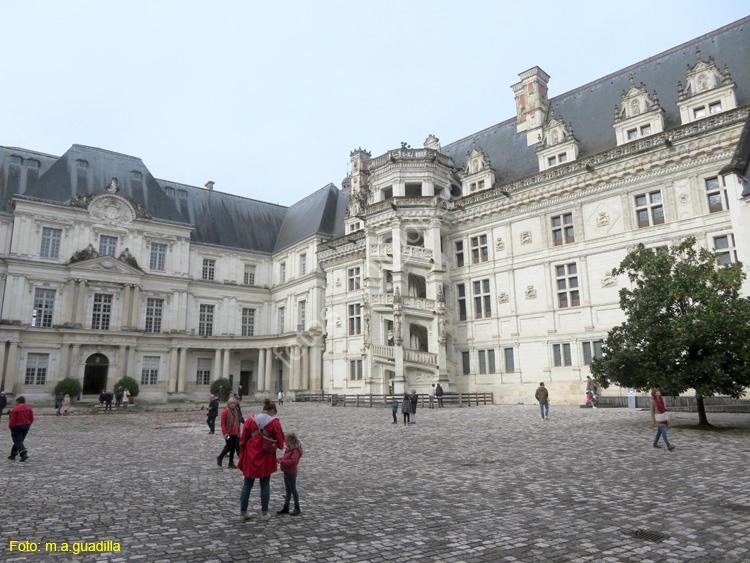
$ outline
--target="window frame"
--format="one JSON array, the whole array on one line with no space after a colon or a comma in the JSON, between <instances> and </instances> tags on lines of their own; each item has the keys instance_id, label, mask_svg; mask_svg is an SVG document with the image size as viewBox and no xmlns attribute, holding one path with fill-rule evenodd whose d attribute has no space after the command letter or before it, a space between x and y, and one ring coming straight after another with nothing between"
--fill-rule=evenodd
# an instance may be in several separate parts
<instances>
[{"instance_id":1,"label":"window frame","mask_svg":"<svg viewBox=\"0 0 750 563\"><path fill-rule=\"evenodd\" d=\"M462 351L462 375L468 375L471 373L470 356L470 351Z\"/></svg>"},{"instance_id":2,"label":"window frame","mask_svg":"<svg viewBox=\"0 0 750 563\"><path fill-rule=\"evenodd\" d=\"M576 261L571 263L557 264L554 266L555 282L555 289L558 299L558 308L569 308L581 306L581 287L579 281L579 275Z\"/></svg>"},{"instance_id":3,"label":"window frame","mask_svg":"<svg viewBox=\"0 0 750 563\"><path fill-rule=\"evenodd\" d=\"M166 267L166 258L168 247L168 245L164 243L152 242L150 246L150 260L149 262L150 270L155 271L165 271Z\"/></svg>"},{"instance_id":4,"label":"window frame","mask_svg":"<svg viewBox=\"0 0 750 563\"><path fill-rule=\"evenodd\" d=\"M246 264L244 268L243 281L243 285L250 286L255 286L256 266L247 264Z\"/></svg>"},{"instance_id":5,"label":"window frame","mask_svg":"<svg viewBox=\"0 0 750 563\"><path fill-rule=\"evenodd\" d=\"M464 242L465 241L461 240L459 241L455 241L455 251L456 267L465 267Z\"/></svg>"},{"instance_id":6,"label":"window frame","mask_svg":"<svg viewBox=\"0 0 750 563\"><path fill-rule=\"evenodd\" d=\"M486 233L479 235L470 238L471 261L472 265L489 261L488 242L488 237Z\"/></svg>"},{"instance_id":7,"label":"window frame","mask_svg":"<svg viewBox=\"0 0 750 563\"><path fill-rule=\"evenodd\" d=\"M216 265L216 260L209 258L203 258L202 269L202 279L208 281L215 281Z\"/></svg>"},{"instance_id":8,"label":"window frame","mask_svg":"<svg viewBox=\"0 0 750 563\"><path fill-rule=\"evenodd\" d=\"M550 219L553 242L553 246L561 246L565 244L570 244L575 243L575 230L573 220L573 213L569 212L553 216ZM569 231L571 235L567 235Z\"/></svg>"},{"instance_id":9,"label":"window frame","mask_svg":"<svg viewBox=\"0 0 750 563\"><path fill-rule=\"evenodd\" d=\"M489 278L482 278L481 280L472 280L472 292L474 303L474 319L491 318L492 316L492 304L490 280ZM480 291L476 291L478 287Z\"/></svg>"},{"instance_id":10,"label":"window frame","mask_svg":"<svg viewBox=\"0 0 750 563\"><path fill-rule=\"evenodd\" d=\"M503 349L504 351L503 358L504 356L505 371L509 373L515 372L515 356L513 347L507 347Z\"/></svg>"},{"instance_id":11,"label":"window frame","mask_svg":"<svg viewBox=\"0 0 750 563\"><path fill-rule=\"evenodd\" d=\"M143 356L141 366L141 385L146 386L154 386L158 385L159 368L161 363L161 356Z\"/></svg>"},{"instance_id":12,"label":"window frame","mask_svg":"<svg viewBox=\"0 0 750 563\"><path fill-rule=\"evenodd\" d=\"M203 337L213 336L213 330L215 310L215 305L203 303L199 305L198 335Z\"/></svg>"},{"instance_id":13,"label":"window frame","mask_svg":"<svg viewBox=\"0 0 750 563\"><path fill-rule=\"evenodd\" d=\"M563 343L553 343L553 363L554 367L572 367L572 359L571 344L567 342Z\"/></svg>"},{"instance_id":14,"label":"window frame","mask_svg":"<svg viewBox=\"0 0 750 563\"><path fill-rule=\"evenodd\" d=\"M347 305L348 321L347 325L348 327L347 334L350 336L356 336L361 335L362 329L362 307L361 303L351 303Z\"/></svg>"},{"instance_id":15,"label":"window frame","mask_svg":"<svg viewBox=\"0 0 750 563\"><path fill-rule=\"evenodd\" d=\"M241 336L246 337L250 336L254 336L255 321L256 309L252 307L243 307L241 310Z\"/></svg>"},{"instance_id":16,"label":"window frame","mask_svg":"<svg viewBox=\"0 0 750 563\"><path fill-rule=\"evenodd\" d=\"M717 265L720 266L729 265L738 261L736 248L735 237L733 233L728 233L712 237L714 246L713 251L720 255L717 258ZM725 239L727 246L718 246L717 242L722 239ZM727 256L726 260L724 260L724 256Z\"/></svg>"},{"instance_id":17,"label":"window frame","mask_svg":"<svg viewBox=\"0 0 750 563\"><path fill-rule=\"evenodd\" d=\"M582 344L583 365L591 365L593 359L603 357L603 353L602 348L603 344L603 340L588 341L583 341Z\"/></svg>"},{"instance_id":18,"label":"window frame","mask_svg":"<svg viewBox=\"0 0 750 563\"><path fill-rule=\"evenodd\" d=\"M56 294L56 289L35 288L31 326L37 328L53 328L54 307Z\"/></svg>"},{"instance_id":19,"label":"window frame","mask_svg":"<svg viewBox=\"0 0 750 563\"><path fill-rule=\"evenodd\" d=\"M347 269L347 275L348 283L347 285L348 291L356 291L361 289L361 266L356 266Z\"/></svg>"},{"instance_id":20,"label":"window frame","mask_svg":"<svg viewBox=\"0 0 750 563\"><path fill-rule=\"evenodd\" d=\"M638 194L634 196L635 212L635 216L638 228L646 228L666 223L663 195L660 189ZM641 213L645 213L648 220L644 222L641 218ZM659 197L659 201L654 203L653 199L657 193ZM644 204L639 204L639 198L644 198ZM654 212L660 210L661 215L657 217Z\"/></svg>"},{"instance_id":21,"label":"window frame","mask_svg":"<svg viewBox=\"0 0 750 563\"><path fill-rule=\"evenodd\" d=\"M112 306L113 300L113 295L108 293L95 293L93 298L91 328L93 330L109 330L111 325Z\"/></svg>"},{"instance_id":22,"label":"window frame","mask_svg":"<svg viewBox=\"0 0 750 563\"><path fill-rule=\"evenodd\" d=\"M466 288L466 284L462 283L457 285L457 290L458 318L459 322L468 321L467 305Z\"/></svg>"},{"instance_id":23,"label":"window frame","mask_svg":"<svg viewBox=\"0 0 750 563\"><path fill-rule=\"evenodd\" d=\"M115 257L117 251L118 237L114 237L109 235L100 235L99 244L99 256L110 256Z\"/></svg>"},{"instance_id":24,"label":"window frame","mask_svg":"<svg viewBox=\"0 0 750 563\"><path fill-rule=\"evenodd\" d=\"M145 322L144 329L146 333L161 333L162 331L164 304L164 298L157 298L147 297L146 301Z\"/></svg>"},{"instance_id":25,"label":"window frame","mask_svg":"<svg viewBox=\"0 0 750 563\"><path fill-rule=\"evenodd\" d=\"M359 381L363 380L363 359L350 359L349 364L350 364L349 375L349 381Z\"/></svg>"},{"instance_id":26,"label":"window frame","mask_svg":"<svg viewBox=\"0 0 750 563\"><path fill-rule=\"evenodd\" d=\"M42 386L46 384L47 378L47 374L49 367L49 353L28 352L26 359L26 368L24 380L24 386Z\"/></svg>"},{"instance_id":27,"label":"window frame","mask_svg":"<svg viewBox=\"0 0 750 563\"><path fill-rule=\"evenodd\" d=\"M196 385L201 386L209 386L211 383L211 379L213 366L213 362L211 358L197 358L196 367Z\"/></svg>"},{"instance_id":28,"label":"window frame","mask_svg":"<svg viewBox=\"0 0 750 563\"><path fill-rule=\"evenodd\" d=\"M718 175L710 177L704 179L704 187L705 185L709 214L729 210L729 203L727 189L723 176ZM712 198L718 198L718 204L712 204ZM709 182L717 181L715 186L709 186Z\"/></svg>"},{"instance_id":29,"label":"window frame","mask_svg":"<svg viewBox=\"0 0 750 563\"><path fill-rule=\"evenodd\" d=\"M40 257L51 258L59 258L60 254L61 241L62 237L62 229L50 227L42 227L42 236L40 250Z\"/></svg>"}]
</instances>

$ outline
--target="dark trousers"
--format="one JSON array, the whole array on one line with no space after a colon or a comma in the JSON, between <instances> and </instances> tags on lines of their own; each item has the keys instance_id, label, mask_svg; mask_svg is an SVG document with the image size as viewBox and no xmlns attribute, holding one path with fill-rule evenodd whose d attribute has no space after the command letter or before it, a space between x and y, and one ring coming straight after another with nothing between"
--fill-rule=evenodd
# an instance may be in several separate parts
<instances>
[{"instance_id":1,"label":"dark trousers","mask_svg":"<svg viewBox=\"0 0 750 563\"><path fill-rule=\"evenodd\" d=\"M292 495L294 499L294 504L295 508L299 509L299 497L296 485L297 475L284 473L284 482L286 490L285 500L284 503L284 508L289 506Z\"/></svg>"},{"instance_id":2,"label":"dark trousers","mask_svg":"<svg viewBox=\"0 0 750 563\"><path fill-rule=\"evenodd\" d=\"M107 401L105 404L105 410L112 410L112 401Z\"/></svg>"},{"instance_id":3,"label":"dark trousers","mask_svg":"<svg viewBox=\"0 0 750 563\"><path fill-rule=\"evenodd\" d=\"M217 415L208 415L207 418L207 424L210 428L210 432L213 433L215 432L215 421L217 417Z\"/></svg>"},{"instance_id":4,"label":"dark trousers","mask_svg":"<svg viewBox=\"0 0 750 563\"><path fill-rule=\"evenodd\" d=\"M235 435L230 435L227 439L224 447L222 451L219 456L220 459L223 459L228 453L229 457L230 464L233 463L234 455L235 451L239 451L239 436Z\"/></svg>"},{"instance_id":5,"label":"dark trousers","mask_svg":"<svg viewBox=\"0 0 750 563\"><path fill-rule=\"evenodd\" d=\"M11 456L15 456L20 453L21 457L26 457L27 452L24 441L29 431L31 424L20 424L22 425L17 425L11 428L11 436L13 443L11 452Z\"/></svg>"},{"instance_id":6,"label":"dark trousers","mask_svg":"<svg viewBox=\"0 0 750 563\"><path fill-rule=\"evenodd\" d=\"M404 425L408 424L409 423L410 413L406 412L403 412Z\"/></svg>"},{"instance_id":7,"label":"dark trousers","mask_svg":"<svg viewBox=\"0 0 750 563\"><path fill-rule=\"evenodd\" d=\"M438 396L437 398L438 402L438 407L441 408L443 407L443 398L442 396Z\"/></svg>"},{"instance_id":8,"label":"dark trousers","mask_svg":"<svg viewBox=\"0 0 750 563\"><path fill-rule=\"evenodd\" d=\"M121 406L122 402L122 396L117 397L116 395L116 401L115 406L119 408Z\"/></svg>"},{"instance_id":9,"label":"dark trousers","mask_svg":"<svg viewBox=\"0 0 750 563\"><path fill-rule=\"evenodd\" d=\"M392 411L393 419L393 423L397 423L397 415L396 411Z\"/></svg>"}]
</instances>

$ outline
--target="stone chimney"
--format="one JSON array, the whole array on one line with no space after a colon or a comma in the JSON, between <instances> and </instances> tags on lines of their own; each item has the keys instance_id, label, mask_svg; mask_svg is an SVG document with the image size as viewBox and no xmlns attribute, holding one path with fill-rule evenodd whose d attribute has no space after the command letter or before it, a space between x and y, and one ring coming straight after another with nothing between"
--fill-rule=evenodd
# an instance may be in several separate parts
<instances>
[{"instance_id":1,"label":"stone chimney","mask_svg":"<svg viewBox=\"0 0 750 563\"><path fill-rule=\"evenodd\" d=\"M213 186L214 188L215 182L213 181L209 181L205 184L205 188L210 191L213 191Z\"/></svg>"},{"instance_id":2,"label":"stone chimney","mask_svg":"<svg viewBox=\"0 0 750 563\"><path fill-rule=\"evenodd\" d=\"M527 135L527 145L530 146L539 142L543 126L546 120L549 107L549 101L547 95L547 84L550 77L540 67L536 66L518 75L521 81L511 86L515 95L517 114L517 132L520 133L525 131Z\"/></svg>"}]
</instances>

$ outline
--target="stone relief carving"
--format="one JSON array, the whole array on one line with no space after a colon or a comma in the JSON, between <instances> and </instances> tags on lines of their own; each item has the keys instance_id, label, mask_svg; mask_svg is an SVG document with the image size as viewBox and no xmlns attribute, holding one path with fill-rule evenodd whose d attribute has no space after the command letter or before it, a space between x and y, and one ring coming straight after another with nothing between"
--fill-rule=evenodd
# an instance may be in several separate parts
<instances>
[{"instance_id":1,"label":"stone relief carving","mask_svg":"<svg viewBox=\"0 0 750 563\"><path fill-rule=\"evenodd\" d=\"M70 259L69 262L70 264L99 257L98 251L94 248L92 244L89 244L88 247L76 252Z\"/></svg>"},{"instance_id":2,"label":"stone relief carving","mask_svg":"<svg viewBox=\"0 0 750 563\"><path fill-rule=\"evenodd\" d=\"M532 300L537 298L537 290L533 287L535 286L527 286L526 290L525 291L525 298L528 300Z\"/></svg>"},{"instance_id":3,"label":"stone relief carving","mask_svg":"<svg viewBox=\"0 0 750 563\"><path fill-rule=\"evenodd\" d=\"M116 177L112 177L110 181L106 186L107 191L111 194L115 194L119 191L118 180Z\"/></svg>"},{"instance_id":4,"label":"stone relief carving","mask_svg":"<svg viewBox=\"0 0 750 563\"><path fill-rule=\"evenodd\" d=\"M500 292L498 295L498 303L501 304L505 304L509 303L509 294L506 292Z\"/></svg>"},{"instance_id":5,"label":"stone relief carving","mask_svg":"<svg viewBox=\"0 0 750 563\"><path fill-rule=\"evenodd\" d=\"M609 214L605 211L600 211L596 217L595 222L596 226L600 228L604 227L609 225L611 220Z\"/></svg>"},{"instance_id":6,"label":"stone relief carving","mask_svg":"<svg viewBox=\"0 0 750 563\"><path fill-rule=\"evenodd\" d=\"M120 222L124 221L128 222L133 220L135 215L129 204L124 199L117 196L99 196L93 199L90 204L89 211L93 217L103 221L110 222L116 221Z\"/></svg>"},{"instance_id":7,"label":"stone relief carving","mask_svg":"<svg viewBox=\"0 0 750 563\"><path fill-rule=\"evenodd\" d=\"M340 288L342 284L341 279L339 278L337 278L335 282L335 284L336 288Z\"/></svg>"},{"instance_id":8,"label":"stone relief carving","mask_svg":"<svg viewBox=\"0 0 750 563\"><path fill-rule=\"evenodd\" d=\"M129 248L125 248L118 257L118 261L119 260L136 268L140 269L136 259L129 251Z\"/></svg>"},{"instance_id":9,"label":"stone relief carving","mask_svg":"<svg viewBox=\"0 0 750 563\"><path fill-rule=\"evenodd\" d=\"M496 250L499 251L504 251L505 247L505 245L504 241L502 237L497 237L496 242Z\"/></svg>"},{"instance_id":10,"label":"stone relief carving","mask_svg":"<svg viewBox=\"0 0 750 563\"><path fill-rule=\"evenodd\" d=\"M525 231L521 233L520 237L520 241L522 245L532 244L532 235L531 231Z\"/></svg>"},{"instance_id":11,"label":"stone relief carving","mask_svg":"<svg viewBox=\"0 0 750 563\"><path fill-rule=\"evenodd\" d=\"M601 283L602 288L609 288L614 286L618 283L616 277L609 273L602 278Z\"/></svg>"},{"instance_id":12,"label":"stone relief carving","mask_svg":"<svg viewBox=\"0 0 750 563\"><path fill-rule=\"evenodd\" d=\"M683 206L689 205L690 201L690 197L687 193L683 193L679 195L678 200L679 204Z\"/></svg>"}]
</instances>

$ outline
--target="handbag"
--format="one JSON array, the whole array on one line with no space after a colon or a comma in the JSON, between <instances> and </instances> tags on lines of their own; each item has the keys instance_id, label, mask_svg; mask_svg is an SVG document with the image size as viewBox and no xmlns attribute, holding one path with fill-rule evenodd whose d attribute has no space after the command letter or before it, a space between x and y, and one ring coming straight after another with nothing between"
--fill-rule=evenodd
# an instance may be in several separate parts
<instances>
[{"instance_id":1,"label":"handbag","mask_svg":"<svg viewBox=\"0 0 750 563\"><path fill-rule=\"evenodd\" d=\"M258 430L257 430L251 434L251 438L260 433L262 451L265 453L275 453L277 449L277 440L273 438L265 431L264 427L260 427L258 424ZM255 420L255 417L252 418ZM257 426L257 420L256 423Z\"/></svg>"},{"instance_id":2,"label":"handbag","mask_svg":"<svg viewBox=\"0 0 750 563\"><path fill-rule=\"evenodd\" d=\"M667 422L669 418L668 414L669 413L666 412L662 413L656 413L654 417L656 422Z\"/></svg>"}]
</instances>

